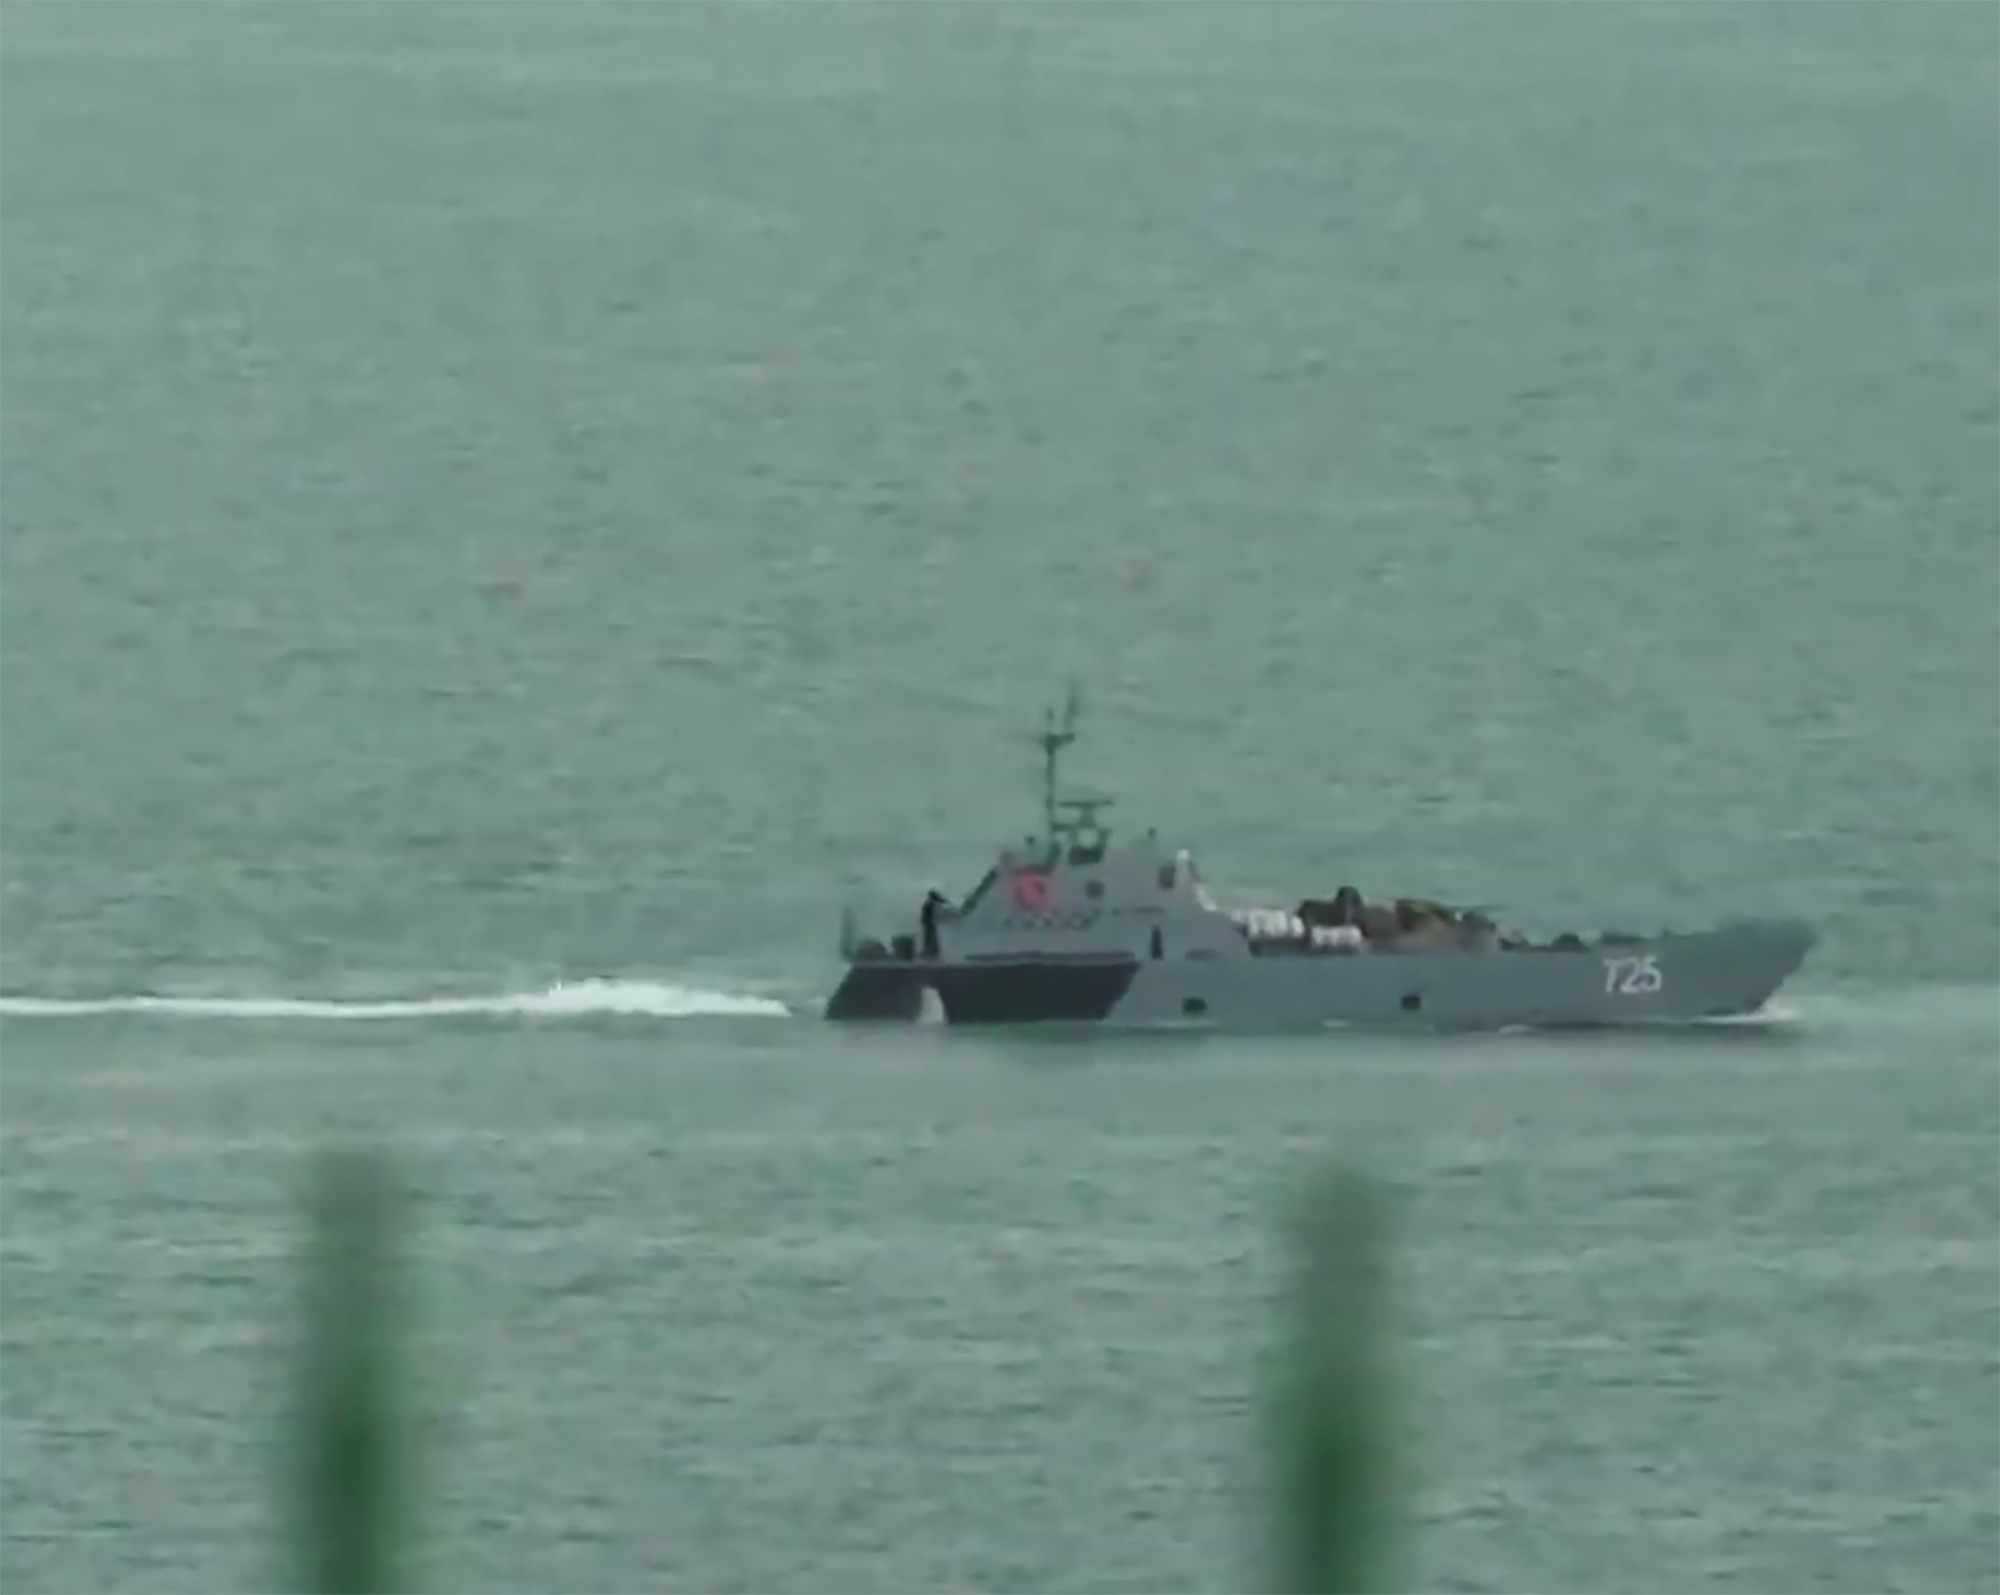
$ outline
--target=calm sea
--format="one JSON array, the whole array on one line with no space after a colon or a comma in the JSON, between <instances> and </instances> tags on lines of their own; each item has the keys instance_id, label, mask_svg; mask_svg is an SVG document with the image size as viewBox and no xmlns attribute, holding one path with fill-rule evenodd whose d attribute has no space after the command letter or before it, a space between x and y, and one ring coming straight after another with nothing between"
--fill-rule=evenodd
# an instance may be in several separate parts
<instances>
[{"instance_id":1,"label":"calm sea","mask_svg":"<svg viewBox=\"0 0 2000 1595\"><path fill-rule=\"evenodd\" d=\"M1313 1160L1340 1155L1397 1185L1420 1588L1517 1591L2000 1591L2000 11L1989 5L1375 5L9 4L0 40L0 1576L12 1590L254 1591L282 1582L278 1476L302 1160L329 1139L379 1145L409 1188L426 1440L417 1504L427 1590L1236 1590L1259 1578L1256 1400L1283 1197ZM1696 1040L1061 1041L818 1025L841 905L906 914L929 883L961 891L1035 814L1034 718L1076 677L1087 695L1073 775L1192 848L1225 898L1286 902L1340 885L1482 903L1540 929L1804 914L1825 939L1774 1015Z\"/></svg>"}]
</instances>

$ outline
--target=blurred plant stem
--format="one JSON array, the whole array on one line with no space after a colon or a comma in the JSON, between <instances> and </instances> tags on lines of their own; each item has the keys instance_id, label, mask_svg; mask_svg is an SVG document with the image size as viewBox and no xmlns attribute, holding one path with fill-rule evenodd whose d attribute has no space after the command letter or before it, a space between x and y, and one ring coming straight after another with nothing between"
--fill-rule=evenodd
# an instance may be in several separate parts
<instances>
[{"instance_id":1,"label":"blurred plant stem","mask_svg":"<svg viewBox=\"0 0 2000 1595\"><path fill-rule=\"evenodd\" d=\"M338 1151L320 1156L313 1171L310 1239L304 1297L301 1421L297 1424L295 1553L301 1588L316 1595L385 1595L397 1586L396 1555L407 1480L401 1476L406 1453L395 1356L400 1338L391 1252L393 1205L384 1171L373 1157Z\"/></svg>"},{"instance_id":2,"label":"blurred plant stem","mask_svg":"<svg viewBox=\"0 0 2000 1595\"><path fill-rule=\"evenodd\" d=\"M1358 1595L1390 1588L1399 1463L1391 1433L1395 1410L1391 1381L1387 1194L1371 1182L1336 1167L1316 1175L1290 1224L1293 1257L1284 1339L1270 1391L1269 1442L1274 1549L1272 1575L1280 1595Z\"/></svg>"},{"instance_id":3,"label":"blurred plant stem","mask_svg":"<svg viewBox=\"0 0 2000 1595\"><path fill-rule=\"evenodd\" d=\"M1379 1595L1388 1588L1399 1495L1398 1459L1393 1443L1386 1196L1375 1184L1336 1168L1317 1175L1290 1225L1294 1253L1284 1341L1268 1392L1272 1573L1279 1595ZM411 1479L400 1345L404 1338L392 1251L394 1205L382 1165L366 1154L322 1154L313 1171L294 1487L296 1576L309 1595L385 1595L398 1587Z\"/></svg>"}]
</instances>

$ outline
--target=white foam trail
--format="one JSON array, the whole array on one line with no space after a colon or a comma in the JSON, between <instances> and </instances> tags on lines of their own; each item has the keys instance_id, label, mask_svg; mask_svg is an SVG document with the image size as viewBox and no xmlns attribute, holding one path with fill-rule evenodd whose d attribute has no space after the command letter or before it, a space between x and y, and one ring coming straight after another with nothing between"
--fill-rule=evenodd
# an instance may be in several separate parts
<instances>
[{"instance_id":1,"label":"white foam trail","mask_svg":"<svg viewBox=\"0 0 2000 1595\"><path fill-rule=\"evenodd\" d=\"M1800 992L1792 1001L1800 1027L1821 1032L1918 1031L1937 1036L2000 1037L2000 986L1962 984L1893 989L1872 992L1848 991Z\"/></svg>"},{"instance_id":2,"label":"white foam trail","mask_svg":"<svg viewBox=\"0 0 2000 1595\"><path fill-rule=\"evenodd\" d=\"M638 980L590 979L529 993L373 1001L328 999L131 995L88 1000L0 995L0 1017L63 1018L115 1015L146 1015L202 1019L302 1021L413 1020L454 1017L559 1019L618 1015L675 1018L719 1016L788 1016L792 1010L775 999Z\"/></svg>"},{"instance_id":3,"label":"white foam trail","mask_svg":"<svg viewBox=\"0 0 2000 1595\"><path fill-rule=\"evenodd\" d=\"M1699 1021L1700 1026L1716 1028L1789 1029L1799 1027L1804 1021L1804 1014L1795 1004L1775 1000L1750 1013L1707 1017Z\"/></svg>"}]
</instances>

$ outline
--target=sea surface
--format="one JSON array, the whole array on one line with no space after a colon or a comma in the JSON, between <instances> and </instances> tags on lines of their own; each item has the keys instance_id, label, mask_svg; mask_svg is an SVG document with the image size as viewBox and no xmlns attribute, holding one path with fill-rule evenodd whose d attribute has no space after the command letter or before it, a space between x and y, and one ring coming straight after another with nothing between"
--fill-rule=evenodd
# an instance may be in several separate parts
<instances>
[{"instance_id":1,"label":"sea surface","mask_svg":"<svg viewBox=\"0 0 2000 1595\"><path fill-rule=\"evenodd\" d=\"M0 1578L14 1591L254 1591L283 1585L282 1445L306 1158L327 1143L377 1146L406 1189L424 1446L414 1495L423 1588L442 1591L1231 1591L1261 1581L1258 1401L1288 1193L1331 1156L1394 1186L1412 1467L1409 1588L1530 1592L2000 1591L2000 10L1985 4L1276 5L7 4L0 36ZM959 893L1037 816L1035 722L1075 679L1086 704L1070 775L1191 848L1225 900L1440 895L1546 931L1802 914L1824 940L1771 1014L1695 1038L1054 1039L821 1025L843 905L884 926L934 883Z\"/></svg>"}]
</instances>

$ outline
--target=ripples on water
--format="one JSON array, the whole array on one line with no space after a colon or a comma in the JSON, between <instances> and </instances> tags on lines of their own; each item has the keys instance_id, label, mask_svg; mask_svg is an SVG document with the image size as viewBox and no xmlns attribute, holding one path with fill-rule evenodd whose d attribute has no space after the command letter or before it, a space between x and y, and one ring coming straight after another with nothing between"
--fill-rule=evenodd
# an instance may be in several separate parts
<instances>
[{"instance_id":1,"label":"ripples on water","mask_svg":"<svg viewBox=\"0 0 2000 1595\"><path fill-rule=\"evenodd\" d=\"M927 1030L856 1037L796 1019L341 1022L300 1016L6 1018L7 1564L17 1587L250 1588L259 1580L301 1157L329 1134L384 1143L416 1189L427 1402L441 1421L425 1495L429 1588L1233 1588L1253 1565L1254 1371L1269 1328L1275 1203L1308 1159L1335 1150L1404 1188L1403 1286L1420 1464L1424 1588L1981 1589L1995 1584L1996 1378L2000 992L1940 990L1897 998L1804 999L1786 1024L1708 1042L1600 1038L1029 1043Z\"/></svg>"},{"instance_id":2,"label":"ripples on water","mask_svg":"<svg viewBox=\"0 0 2000 1595\"><path fill-rule=\"evenodd\" d=\"M0 1263L0 1553L10 1589L269 1589L273 1467L301 1154L336 1135L382 1143L413 1186L434 1444L422 1502L430 1590L1233 1589L1254 1576L1252 1401L1279 1196L1307 1159L1339 1152L1401 1185L1423 1588L1959 1592L1999 1588L1997 901L1994 36L1973 6L1129 8L14 7L5 8L0 745ZM1092 693L1077 775L1203 850L1212 878L1279 902L1350 879L1596 926L1795 912L1826 930L1786 1022L1687 1039L1068 1040L834 1032L772 1011L818 995L840 901L865 880L902 905L1032 811L1028 754L1000 740L1076 671Z\"/></svg>"}]
</instances>

